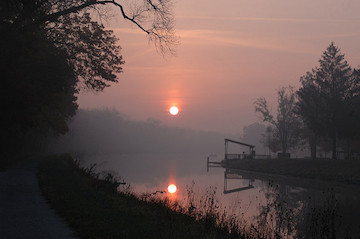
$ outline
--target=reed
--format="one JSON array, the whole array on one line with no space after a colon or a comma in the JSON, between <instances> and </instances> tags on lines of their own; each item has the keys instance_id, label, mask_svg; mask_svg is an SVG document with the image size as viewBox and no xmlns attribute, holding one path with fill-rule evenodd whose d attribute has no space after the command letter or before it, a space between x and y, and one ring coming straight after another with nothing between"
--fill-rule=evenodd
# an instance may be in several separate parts
<instances>
[{"instance_id":1,"label":"reed","mask_svg":"<svg viewBox=\"0 0 360 239\"><path fill-rule=\"evenodd\" d=\"M40 162L38 175L40 186L44 195L54 208L68 223L76 232L77 236L81 238L250 238L240 232L229 232L215 223L215 201L207 199L210 204L206 204L208 209L204 216L197 217L190 213L185 213L186 209L175 202L155 196L138 197L131 193L125 185L125 189L117 190L119 183L114 176L96 172L94 165L88 168L79 168L79 162L74 160L68 155L48 157Z\"/></svg>"},{"instance_id":2,"label":"reed","mask_svg":"<svg viewBox=\"0 0 360 239\"><path fill-rule=\"evenodd\" d=\"M259 206L259 215L250 223L241 216L241 208L227 208L223 207L217 198L216 188L212 187L207 188L203 193L198 193L193 183L187 187L187 198L183 201L173 200L161 193L135 195L128 184L122 184L122 179L111 172L97 172L95 164L85 168L80 168L80 162L67 155L47 157L40 162L38 177L42 192L58 213L63 216L70 226L76 231L76 235L81 238L238 238L317 238L307 236L320 235L334 235L338 221L333 198L327 199L328 204L319 203L320 207L315 205L297 202L293 204L287 199L288 194L283 192L275 185L270 182L267 191L267 200L265 204Z\"/></svg>"}]
</instances>

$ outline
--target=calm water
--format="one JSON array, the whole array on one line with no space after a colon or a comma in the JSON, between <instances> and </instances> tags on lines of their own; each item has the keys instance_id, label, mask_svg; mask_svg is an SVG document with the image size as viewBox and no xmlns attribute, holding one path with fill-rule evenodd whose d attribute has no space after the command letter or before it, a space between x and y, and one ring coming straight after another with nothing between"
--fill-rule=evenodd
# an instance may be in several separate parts
<instances>
[{"instance_id":1,"label":"calm water","mask_svg":"<svg viewBox=\"0 0 360 239\"><path fill-rule=\"evenodd\" d=\"M166 191L167 186L171 183L177 184L178 191L170 197L186 204L189 190L195 193L196 200L200 201L203 196L215 191L217 203L222 210L226 210L230 213L236 213L238 217L242 218L248 223L259 225L265 221L272 229L281 228L287 232L287 227L291 227L293 231L297 231L306 238L311 237L326 237L333 233L339 238L343 238L349 235L353 238L360 238L360 221L357 217L360 213L360 187L311 180L293 179L295 178L269 176L221 168L210 168L209 172L206 171L206 154L192 155L182 155L160 154L152 155L144 154L136 155L96 155L83 157L83 164L88 165L96 162L99 170L109 170L121 176L125 181L130 184L135 193L139 194L146 193L150 194L159 191ZM221 161L220 153L218 158L213 160Z\"/></svg>"}]
</instances>

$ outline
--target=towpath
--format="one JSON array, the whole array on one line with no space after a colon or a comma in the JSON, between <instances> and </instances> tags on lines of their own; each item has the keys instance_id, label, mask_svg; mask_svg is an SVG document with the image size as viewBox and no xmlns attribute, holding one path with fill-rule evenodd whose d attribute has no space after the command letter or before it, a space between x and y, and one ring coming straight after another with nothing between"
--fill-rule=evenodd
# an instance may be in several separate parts
<instances>
[{"instance_id":1,"label":"towpath","mask_svg":"<svg viewBox=\"0 0 360 239\"><path fill-rule=\"evenodd\" d=\"M30 160L17 163L11 166L5 171L0 171L0 238L11 239L20 239L24 238L28 239L37 238L58 239L75 238L72 231L67 225L55 212L50 206L41 194L36 175L36 162Z\"/></svg>"}]
</instances>

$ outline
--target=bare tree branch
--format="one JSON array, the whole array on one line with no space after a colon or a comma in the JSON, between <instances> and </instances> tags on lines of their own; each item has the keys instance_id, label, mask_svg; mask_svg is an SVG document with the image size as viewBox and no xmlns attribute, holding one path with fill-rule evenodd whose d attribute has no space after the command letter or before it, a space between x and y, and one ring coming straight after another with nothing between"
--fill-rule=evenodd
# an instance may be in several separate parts
<instances>
[{"instance_id":1,"label":"bare tree branch","mask_svg":"<svg viewBox=\"0 0 360 239\"><path fill-rule=\"evenodd\" d=\"M150 40L154 42L155 46L159 49L162 54L169 52L174 55L175 51L174 48L179 42L175 34L172 14L171 13L170 0L146 0L143 6L140 6L129 15L124 9L123 5L114 0L105 0L101 1L97 0L90 0L77 6L74 6L63 9L40 18L35 22L39 24L44 23L56 22L61 17L72 13L76 13L87 8L96 6L97 5L105 5L110 4L118 7L123 18L134 24L148 35ZM147 28L146 25L150 25Z\"/></svg>"}]
</instances>

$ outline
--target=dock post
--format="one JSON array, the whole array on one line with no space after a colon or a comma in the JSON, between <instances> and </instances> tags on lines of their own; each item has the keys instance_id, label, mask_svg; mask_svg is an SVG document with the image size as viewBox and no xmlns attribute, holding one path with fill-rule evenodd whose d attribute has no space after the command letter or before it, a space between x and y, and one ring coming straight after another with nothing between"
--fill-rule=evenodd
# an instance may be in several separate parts
<instances>
[{"instance_id":1,"label":"dock post","mask_svg":"<svg viewBox=\"0 0 360 239\"><path fill-rule=\"evenodd\" d=\"M207 157L207 172L209 172L209 157Z\"/></svg>"}]
</instances>

